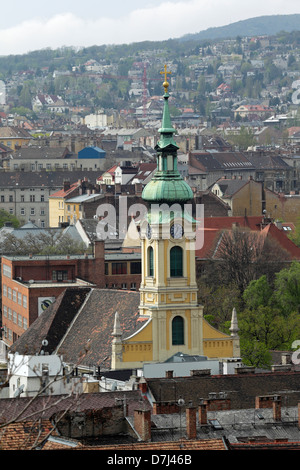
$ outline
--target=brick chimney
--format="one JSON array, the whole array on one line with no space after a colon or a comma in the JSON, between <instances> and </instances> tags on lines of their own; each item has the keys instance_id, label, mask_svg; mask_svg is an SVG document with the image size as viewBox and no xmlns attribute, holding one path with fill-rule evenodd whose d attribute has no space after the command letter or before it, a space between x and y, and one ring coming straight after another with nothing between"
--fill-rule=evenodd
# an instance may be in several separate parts
<instances>
[{"instance_id":1,"label":"brick chimney","mask_svg":"<svg viewBox=\"0 0 300 470\"><path fill-rule=\"evenodd\" d=\"M281 397L279 396L274 396L273 401L273 416L274 420L278 421L281 420Z\"/></svg>"},{"instance_id":2,"label":"brick chimney","mask_svg":"<svg viewBox=\"0 0 300 470\"><path fill-rule=\"evenodd\" d=\"M190 439L196 439L197 435L196 422L196 415L197 409L194 407L187 407L186 410L186 428L187 438Z\"/></svg>"},{"instance_id":3,"label":"brick chimney","mask_svg":"<svg viewBox=\"0 0 300 470\"><path fill-rule=\"evenodd\" d=\"M105 245L104 240L95 240L93 246L93 254L95 259L100 260L104 260L104 247Z\"/></svg>"},{"instance_id":4,"label":"brick chimney","mask_svg":"<svg viewBox=\"0 0 300 470\"><path fill-rule=\"evenodd\" d=\"M198 410L199 422L200 425L207 425L207 401L202 401L204 402L200 403Z\"/></svg>"},{"instance_id":5,"label":"brick chimney","mask_svg":"<svg viewBox=\"0 0 300 470\"><path fill-rule=\"evenodd\" d=\"M66 180L63 182L63 189L64 191L68 191L70 188L70 181Z\"/></svg>"},{"instance_id":6,"label":"brick chimney","mask_svg":"<svg viewBox=\"0 0 300 470\"><path fill-rule=\"evenodd\" d=\"M277 420L281 420L281 396L277 395L268 395L266 396L257 396L255 400L255 408L257 409L272 408L273 410L273 419L279 421Z\"/></svg>"},{"instance_id":7,"label":"brick chimney","mask_svg":"<svg viewBox=\"0 0 300 470\"><path fill-rule=\"evenodd\" d=\"M134 411L134 427L139 436L141 441L150 441L151 439L151 411L149 410L145 410L139 409Z\"/></svg>"}]
</instances>

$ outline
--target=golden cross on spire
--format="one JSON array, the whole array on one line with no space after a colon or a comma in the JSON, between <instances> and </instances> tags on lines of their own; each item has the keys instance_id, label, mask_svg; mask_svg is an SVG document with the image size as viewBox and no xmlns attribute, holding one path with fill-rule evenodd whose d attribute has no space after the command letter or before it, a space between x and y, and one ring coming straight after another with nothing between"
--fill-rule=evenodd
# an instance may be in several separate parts
<instances>
[{"instance_id":1,"label":"golden cross on spire","mask_svg":"<svg viewBox=\"0 0 300 470\"><path fill-rule=\"evenodd\" d=\"M164 74L165 78L165 80L163 84L165 92L166 93L168 92L169 82L168 84L167 78L167 74L171 74L171 72L169 71L167 71L167 65L164 66L164 71L161 71L160 74Z\"/></svg>"}]
</instances>

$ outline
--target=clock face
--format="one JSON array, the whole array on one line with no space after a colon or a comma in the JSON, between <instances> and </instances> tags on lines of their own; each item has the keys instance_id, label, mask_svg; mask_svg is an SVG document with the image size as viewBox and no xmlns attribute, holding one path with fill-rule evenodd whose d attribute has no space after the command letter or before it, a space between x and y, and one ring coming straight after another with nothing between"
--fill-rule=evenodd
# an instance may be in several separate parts
<instances>
[{"instance_id":1,"label":"clock face","mask_svg":"<svg viewBox=\"0 0 300 470\"><path fill-rule=\"evenodd\" d=\"M146 233L147 238L150 239L152 235L152 230L150 225L148 224L147 228Z\"/></svg>"},{"instance_id":2,"label":"clock face","mask_svg":"<svg viewBox=\"0 0 300 470\"><path fill-rule=\"evenodd\" d=\"M176 223L172 225L170 230L171 236L175 239L183 238L182 237L184 232L183 228L180 224L176 224Z\"/></svg>"}]
</instances>

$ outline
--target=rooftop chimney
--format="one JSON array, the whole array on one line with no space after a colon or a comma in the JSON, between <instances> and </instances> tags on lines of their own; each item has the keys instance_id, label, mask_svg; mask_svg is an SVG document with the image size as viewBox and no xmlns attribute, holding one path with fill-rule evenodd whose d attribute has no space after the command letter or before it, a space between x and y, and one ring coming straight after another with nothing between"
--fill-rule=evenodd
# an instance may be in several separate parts
<instances>
[{"instance_id":1,"label":"rooftop chimney","mask_svg":"<svg viewBox=\"0 0 300 470\"><path fill-rule=\"evenodd\" d=\"M196 422L196 413L197 409L194 407L187 407L186 410L186 426L187 438L190 439L196 439L197 435Z\"/></svg>"},{"instance_id":2,"label":"rooftop chimney","mask_svg":"<svg viewBox=\"0 0 300 470\"><path fill-rule=\"evenodd\" d=\"M64 191L68 191L70 188L70 181L65 180L63 183L63 187Z\"/></svg>"},{"instance_id":3,"label":"rooftop chimney","mask_svg":"<svg viewBox=\"0 0 300 470\"><path fill-rule=\"evenodd\" d=\"M207 425L207 401L201 400L201 402L198 409L199 423L201 425Z\"/></svg>"},{"instance_id":4,"label":"rooftop chimney","mask_svg":"<svg viewBox=\"0 0 300 470\"><path fill-rule=\"evenodd\" d=\"M274 420L278 421L281 420L281 396L274 396L273 401L273 416Z\"/></svg>"},{"instance_id":5,"label":"rooftop chimney","mask_svg":"<svg viewBox=\"0 0 300 470\"><path fill-rule=\"evenodd\" d=\"M150 441L151 439L151 411L149 410L145 410L139 409L134 411L134 425L135 429L139 436L141 441Z\"/></svg>"}]
</instances>

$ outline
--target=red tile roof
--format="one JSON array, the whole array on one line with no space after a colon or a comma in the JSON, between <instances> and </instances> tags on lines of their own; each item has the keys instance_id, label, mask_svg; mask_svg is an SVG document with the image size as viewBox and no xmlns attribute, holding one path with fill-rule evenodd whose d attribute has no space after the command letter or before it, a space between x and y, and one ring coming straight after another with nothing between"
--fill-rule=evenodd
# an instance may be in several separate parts
<instances>
[{"instance_id":1,"label":"red tile roof","mask_svg":"<svg viewBox=\"0 0 300 470\"><path fill-rule=\"evenodd\" d=\"M145 442L128 444L124 444L100 446L82 446L79 450L111 450L115 449L122 450L132 450L137 451L142 450L155 451L160 452L170 450L178 450L183 451L190 450L228 450L223 440L224 439L217 439L189 440L185 439L181 439L176 441L158 442Z\"/></svg>"},{"instance_id":2,"label":"red tile roof","mask_svg":"<svg viewBox=\"0 0 300 470\"><path fill-rule=\"evenodd\" d=\"M287 251L291 258L300 260L300 248L293 243L287 236L286 233L281 230L272 223L263 228L262 225L262 217L252 216L254 217L207 217L204 221L204 229L200 228L198 230L204 230L203 237L204 235L204 242L202 247L196 251L196 257L203 259L211 258L223 230L231 230L234 225L238 227L250 229L251 231L258 232L264 237L271 237L271 239L276 240L283 249Z\"/></svg>"},{"instance_id":3,"label":"red tile roof","mask_svg":"<svg viewBox=\"0 0 300 470\"><path fill-rule=\"evenodd\" d=\"M76 189L77 189L80 183L79 184L78 181L75 183L71 184L69 189L67 190L62 189L54 193L49 196L50 198L54 198L58 197L60 198L65 197L71 193Z\"/></svg>"},{"instance_id":4,"label":"red tile roof","mask_svg":"<svg viewBox=\"0 0 300 470\"><path fill-rule=\"evenodd\" d=\"M1 450L31 450L41 443L52 433L57 434L52 424L49 420L42 420L41 422L37 421L29 421L17 422L5 425L0 431L0 446Z\"/></svg>"}]
</instances>

